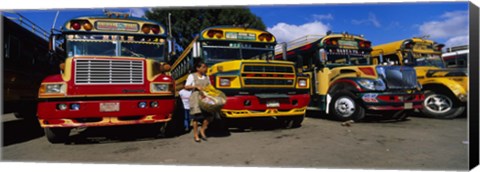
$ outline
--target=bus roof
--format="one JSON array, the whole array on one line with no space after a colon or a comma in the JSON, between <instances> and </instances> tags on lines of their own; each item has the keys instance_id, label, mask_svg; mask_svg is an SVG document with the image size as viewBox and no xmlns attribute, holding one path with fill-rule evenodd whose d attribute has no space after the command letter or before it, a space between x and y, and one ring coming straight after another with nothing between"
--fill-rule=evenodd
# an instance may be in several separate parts
<instances>
[{"instance_id":1,"label":"bus roof","mask_svg":"<svg viewBox=\"0 0 480 172\"><path fill-rule=\"evenodd\" d=\"M346 33L330 33L332 34L324 35L307 35L296 39L287 43L287 52L305 51L311 49L316 49L320 48L320 46L324 45L324 41L325 41L332 38L345 38L359 40L367 41L364 37L357 35L353 35ZM283 52L279 49L282 47L278 46L277 46L275 51L277 56ZM286 53L289 54L293 54L291 53Z\"/></svg>"},{"instance_id":2,"label":"bus roof","mask_svg":"<svg viewBox=\"0 0 480 172\"><path fill-rule=\"evenodd\" d=\"M421 43L432 44L432 45L436 44L436 42L422 38L414 37L415 38L407 39L403 39L401 40L388 43L385 44L377 45L373 47L372 56L379 56L380 52L381 53L384 55L388 55L398 53L396 52L402 49L403 49L404 44L409 41L413 41L415 43ZM424 53L438 53L432 49L424 49L420 50L418 49L414 49L414 51L418 51Z\"/></svg>"},{"instance_id":3,"label":"bus roof","mask_svg":"<svg viewBox=\"0 0 480 172\"><path fill-rule=\"evenodd\" d=\"M215 26L206 28L201 31L200 34L199 40L210 40L233 41L256 42L263 43L269 43L276 44L276 39L274 35L267 31L262 30L253 28L238 27L234 26L223 25L221 26Z\"/></svg>"}]
</instances>

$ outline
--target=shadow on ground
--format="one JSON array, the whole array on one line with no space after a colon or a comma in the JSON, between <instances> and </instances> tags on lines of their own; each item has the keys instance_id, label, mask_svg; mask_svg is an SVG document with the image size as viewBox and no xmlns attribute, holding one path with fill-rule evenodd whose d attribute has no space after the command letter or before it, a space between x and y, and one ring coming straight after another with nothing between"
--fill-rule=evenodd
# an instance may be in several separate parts
<instances>
[{"instance_id":1,"label":"shadow on ground","mask_svg":"<svg viewBox=\"0 0 480 172\"><path fill-rule=\"evenodd\" d=\"M14 119L16 120L7 121L2 123L3 130L3 141L2 146L7 146L24 142L39 138L44 136L44 132L42 128L40 126L37 120L31 119Z\"/></svg>"}]
</instances>

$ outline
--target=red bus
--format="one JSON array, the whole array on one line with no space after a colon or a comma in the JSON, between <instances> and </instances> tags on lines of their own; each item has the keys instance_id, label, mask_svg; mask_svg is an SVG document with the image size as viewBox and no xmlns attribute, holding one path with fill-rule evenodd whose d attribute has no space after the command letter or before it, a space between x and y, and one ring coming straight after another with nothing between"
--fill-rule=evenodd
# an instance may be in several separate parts
<instances>
[{"instance_id":1,"label":"red bus","mask_svg":"<svg viewBox=\"0 0 480 172\"><path fill-rule=\"evenodd\" d=\"M39 90L38 117L40 124L44 129L48 140L53 143L64 142L69 135L71 129L75 127L90 127L124 125L149 124L157 123L161 126L158 131L164 132L166 122L171 120L175 104L174 91L174 79L167 74L169 66L165 62L172 51L168 48L170 43L164 28L161 24L146 19L130 17L126 14L107 12L105 16L91 16L74 18L66 22L58 34L51 35L50 47L65 60L60 66L61 73L44 78ZM61 47L55 48L56 42L60 42Z\"/></svg>"}]
</instances>

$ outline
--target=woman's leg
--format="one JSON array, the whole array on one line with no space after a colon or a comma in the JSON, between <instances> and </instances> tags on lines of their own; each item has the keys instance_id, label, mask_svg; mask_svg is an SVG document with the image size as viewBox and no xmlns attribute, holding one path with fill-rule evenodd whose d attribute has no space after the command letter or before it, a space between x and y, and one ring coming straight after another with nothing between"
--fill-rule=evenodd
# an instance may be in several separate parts
<instances>
[{"instance_id":1,"label":"woman's leg","mask_svg":"<svg viewBox=\"0 0 480 172\"><path fill-rule=\"evenodd\" d=\"M207 129L209 122L207 118L205 118L202 123L202 127L201 128L200 133L202 137L202 138L206 139L205 130Z\"/></svg>"},{"instance_id":2,"label":"woman's leg","mask_svg":"<svg viewBox=\"0 0 480 172\"><path fill-rule=\"evenodd\" d=\"M200 140L198 134L198 123L195 119L193 122L193 126L194 140L198 142Z\"/></svg>"}]
</instances>

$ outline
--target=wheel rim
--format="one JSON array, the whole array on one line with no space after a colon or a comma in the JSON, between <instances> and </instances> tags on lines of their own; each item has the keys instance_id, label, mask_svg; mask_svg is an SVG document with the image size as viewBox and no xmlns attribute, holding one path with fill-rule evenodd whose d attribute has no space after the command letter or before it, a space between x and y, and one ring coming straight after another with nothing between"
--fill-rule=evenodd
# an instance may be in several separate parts
<instances>
[{"instance_id":1,"label":"wheel rim","mask_svg":"<svg viewBox=\"0 0 480 172\"><path fill-rule=\"evenodd\" d=\"M433 94L429 96L424 100L424 105L427 110L437 113L443 113L447 112L452 109L453 104L452 100L448 97L444 95L440 94Z\"/></svg>"},{"instance_id":2,"label":"wheel rim","mask_svg":"<svg viewBox=\"0 0 480 172\"><path fill-rule=\"evenodd\" d=\"M339 97L335 103L335 109L337 113L338 114L343 117L348 117L354 114L355 110L356 110L355 105L355 101L348 97Z\"/></svg>"}]
</instances>

